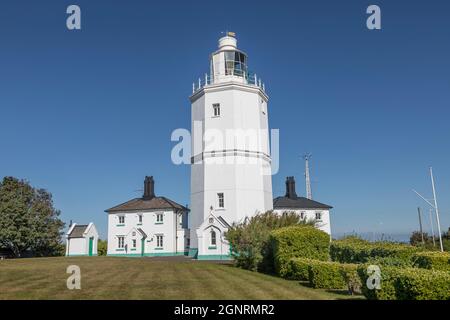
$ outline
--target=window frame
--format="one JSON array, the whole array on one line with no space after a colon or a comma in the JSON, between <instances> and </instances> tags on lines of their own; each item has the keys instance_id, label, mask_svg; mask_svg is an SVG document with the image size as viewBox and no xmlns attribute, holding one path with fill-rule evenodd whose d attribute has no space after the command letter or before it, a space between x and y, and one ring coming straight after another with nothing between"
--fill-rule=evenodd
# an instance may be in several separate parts
<instances>
[{"instance_id":1,"label":"window frame","mask_svg":"<svg viewBox=\"0 0 450 320\"><path fill-rule=\"evenodd\" d=\"M125 224L125 215L120 215L118 216L119 224Z\"/></svg>"},{"instance_id":2,"label":"window frame","mask_svg":"<svg viewBox=\"0 0 450 320\"><path fill-rule=\"evenodd\" d=\"M119 236L117 237L118 241L118 248L121 249L125 248L125 237L123 236Z\"/></svg>"},{"instance_id":3,"label":"window frame","mask_svg":"<svg viewBox=\"0 0 450 320\"><path fill-rule=\"evenodd\" d=\"M163 224L164 222L164 214L162 213L157 213L156 216L156 224Z\"/></svg>"},{"instance_id":4,"label":"window frame","mask_svg":"<svg viewBox=\"0 0 450 320\"><path fill-rule=\"evenodd\" d=\"M214 247L217 246L217 234L215 230L213 229L211 229L210 236L210 246Z\"/></svg>"},{"instance_id":5,"label":"window frame","mask_svg":"<svg viewBox=\"0 0 450 320\"><path fill-rule=\"evenodd\" d=\"M224 193L222 192L218 192L220 193L217 193L218 204L218 208L220 209L224 209L225 208L224 197Z\"/></svg>"},{"instance_id":6,"label":"window frame","mask_svg":"<svg viewBox=\"0 0 450 320\"><path fill-rule=\"evenodd\" d=\"M213 117L219 117L221 116L221 112L220 103L214 103L212 104L213 110Z\"/></svg>"},{"instance_id":7,"label":"window frame","mask_svg":"<svg viewBox=\"0 0 450 320\"><path fill-rule=\"evenodd\" d=\"M161 234L157 234L159 235L156 235L156 248L163 248L164 243L163 239L164 237L165 236Z\"/></svg>"}]
</instances>

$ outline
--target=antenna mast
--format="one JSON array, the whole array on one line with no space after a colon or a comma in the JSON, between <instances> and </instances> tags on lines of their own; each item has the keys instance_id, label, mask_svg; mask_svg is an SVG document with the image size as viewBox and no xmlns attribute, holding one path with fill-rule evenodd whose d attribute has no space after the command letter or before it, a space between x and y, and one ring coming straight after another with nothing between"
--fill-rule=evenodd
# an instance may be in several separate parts
<instances>
[{"instance_id":1,"label":"antenna mast","mask_svg":"<svg viewBox=\"0 0 450 320\"><path fill-rule=\"evenodd\" d=\"M308 153L304 155L305 163L305 174L306 192L306 198L311 200L312 198L311 184L309 168L309 159L310 159L312 155L309 153Z\"/></svg>"}]
</instances>

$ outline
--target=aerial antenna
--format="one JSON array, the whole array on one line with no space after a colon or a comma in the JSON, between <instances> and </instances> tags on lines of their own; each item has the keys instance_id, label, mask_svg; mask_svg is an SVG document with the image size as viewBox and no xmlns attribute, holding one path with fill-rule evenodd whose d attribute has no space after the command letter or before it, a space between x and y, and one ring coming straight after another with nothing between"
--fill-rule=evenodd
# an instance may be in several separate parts
<instances>
[{"instance_id":1,"label":"aerial antenna","mask_svg":"<svg viewBox=\"0 0 450 320\"><path fill-rule=\"evenodd\" d=\"M439 211L437 202L435 186L433 173L432 168L432 167L429 168L430 174L432 187L433 197L431 200L428 200L416 191L413 189L414 192L426 202L430 205L432 209L434 209L436 216L440 246L441 252L444 252L443 247L441 230L440 225ZM429 201L433 201L433 203L431 202Z\"/></svg>"},{"instance_id":2,"label":"aerial antenna","mask_svg":"<svg viewBox=\"0 0 450 320\"><path fill-rule=\"evenodd\" d=\"M304 155L305 163L305 174L306 192L306 198L312 200L311 182L310 178L309 165L309 160L312 156L312 154L310 153L308 153Z\"/></svg>"}]
</instances>

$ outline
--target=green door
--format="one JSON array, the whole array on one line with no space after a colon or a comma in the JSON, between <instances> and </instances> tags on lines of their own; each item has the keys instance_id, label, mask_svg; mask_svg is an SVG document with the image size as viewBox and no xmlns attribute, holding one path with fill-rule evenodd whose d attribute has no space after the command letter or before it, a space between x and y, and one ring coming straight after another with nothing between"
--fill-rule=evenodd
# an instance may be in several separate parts
<instances>
[{"instance_id":1,"label":"green door","mask_svg":"<svg viewBox=\"0 0 450 320\"><path fill-rule=\"evenodd\" d=\"M143 237L141 240L141 256L144 256L144 252L145 246L144 248L145 244L145 240Z\"/></svg>"},{"instance_id":2,"label":"green door","mask_svg":"<svg viewBox=\"0 0 450 320\"><path fill-rule=\"evenodd\" d=\"M89 239L89 256L92 256L93 254L93 242L94 238L92 237L90 238Z\"/></svg>"}]
</instances>

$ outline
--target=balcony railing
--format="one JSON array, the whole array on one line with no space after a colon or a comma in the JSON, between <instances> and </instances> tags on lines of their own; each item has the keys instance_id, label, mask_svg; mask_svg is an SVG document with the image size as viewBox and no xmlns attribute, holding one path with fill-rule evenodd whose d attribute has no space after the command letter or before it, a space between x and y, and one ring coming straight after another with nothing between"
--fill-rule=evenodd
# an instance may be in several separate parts
<instances>
[{"instance_id":1,"label":"balcony railing","mask_svg":"<svg viewBox=\"0 0 450 320\"><path fill-rule=\"evenodd\" d=\"M193 82L192 89L192 93L194 93L208 85L223 82L223 79L233 79L234 77L241 82L245 84L252 85L261 88L265 93L265 85L260 78L258 78L256 74L248 72L246 73L242 72L238 72L235 70L233 74L226 75L219 78L214 78L207 74L205 74L204 78L199 78L197 82Z\"/></svg>"}]
</instances>

